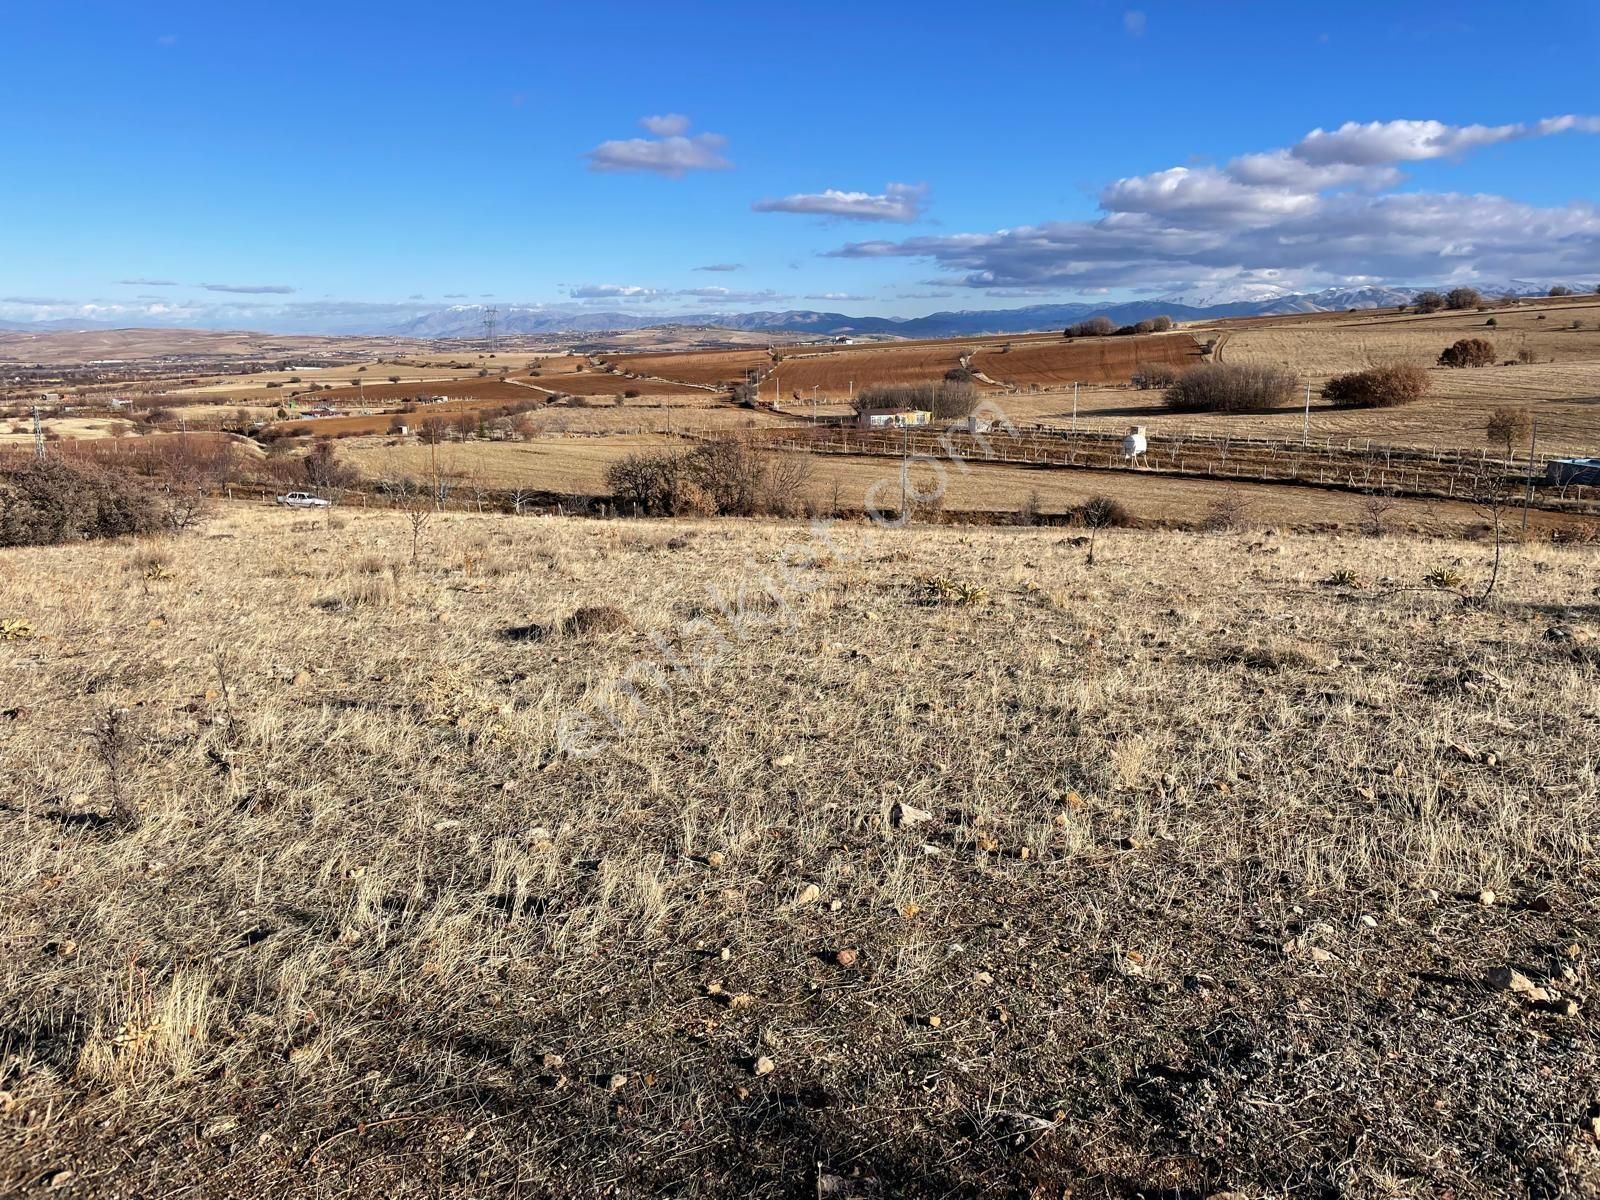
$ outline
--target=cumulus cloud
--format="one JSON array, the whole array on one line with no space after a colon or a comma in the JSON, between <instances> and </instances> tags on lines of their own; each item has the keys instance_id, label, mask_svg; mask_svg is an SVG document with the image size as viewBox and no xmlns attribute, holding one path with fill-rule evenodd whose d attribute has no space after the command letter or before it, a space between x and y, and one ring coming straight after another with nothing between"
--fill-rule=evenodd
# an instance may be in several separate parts
<instances>
[{"instance_id":1,"label":"cumulus cloud","mask_svg":"<svg viewBox=\"0 0 1600 1200\"><path fill-rule=\"evenodd\" d=\"M800 193L781 198L767 198L755 202L751 207L758 212L780 212L828 216L847 219L904 222L915 222L923 213L928 189L925 184L889 183L882 194L829 189L819 193Z\"/></svg>"},{"instance_id":2,"label":"cumulus cloud","mask_svg":"<svg viewBox=\"0 0 1600 1200\"><path fill-rule=\"evenodd\" d=\"M647 116L641 119L640 124L646 131L659 137L667 137L680 136L686 133L691 124L689 118L683 114L672 113L668 114Z\"/></svg>"},{"instance_id":3,"label":"cumulus cloud","mask_svg":"<svg viewBox=\"0 0 1600 1200\"><path fill-rule=\"evenodd\" d=\"M1175 288L1195 282L1247 279L1268 273L1285 287L1317 286L1357 279L1404 283L1513 276L1563 276L1589 274L1600 257L1600 206L1586 200L1546 209L1501 196L1396 192L1400 163L1458 155L1480 145L1566 133L1600 133L1600 117L1562 116L1528 124L1451 126L1429 121L1349 123L1331 131L1315 130L1290 147L1236 158L1221 166L1177 167L1113 181L1099 192L1101 215L1095 220L1050 222L996 231L850 243L831 254L849 258L911 257L932 260L962 286L1020 293L1041 288L1085 293L1104 288Z\"/></svg>"},{"instance_id":4,"label":"cumulus cloud","mask_svg":"<svg viewBox=\"0 0 1600 1200\"><path fill-rule=\"evenodd\" d=\"M727 139L718 134L708 132L687 137L690 120L680 113L644 117L640 123L654 137L607 140L586 154L590 170L606 172L642 171L677 177L694 170L718 170L731 168L732 164L722 154Z\"/></svg>"},{"instance_id":5,"label":"cumulus cloud","mask_svg":"<svg viewBox=\"0 0 1600 1200\"><path fill-rule=\"evenodd\" d=\"M206 291L245 294L289 294L297 291L294 287L283 285L206 283L198 285Z\"/></svg>"},{"instance_id":6,"label":"cumulus cloud","mask_svg":"<svg viewBox=\"0 0 1600 1200\"><path fill-rule=\"evenodd\" d=\"M734 272L742 269L743 264L735 263L718 263L700 266L693 269L697 271L708 272Z\"/></svg>"}]
</instances>

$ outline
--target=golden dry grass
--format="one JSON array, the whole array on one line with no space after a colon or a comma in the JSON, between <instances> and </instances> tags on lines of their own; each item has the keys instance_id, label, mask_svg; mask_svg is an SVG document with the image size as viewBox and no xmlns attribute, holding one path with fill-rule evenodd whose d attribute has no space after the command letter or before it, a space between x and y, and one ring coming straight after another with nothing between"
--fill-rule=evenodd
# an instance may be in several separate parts
<instances>
[{"instance_id":1,"label":"golden dry grass","mask_svg":"<svg viewBox=\"0 0 1600 1200\"><path fill-rule=\"evenodd\" d=\"M701 1196L1294 1194L1506 1196L1594 1194L1600 1172L1588 1131L1599 1064L1589 1005L1594 949L1597 669L1591 552L1534 545L1512 551L1494 608L1472 608L1420 582L1436 566L1482 583L1483 549L1429 541L1102 532L1095 568L1056 530L835 529L819 541L798 525L435 517L414 570L402 516L344 512L331 521L236 507L200 535L154 547L108 544L0 553L0 615L27 617L35 635L1 644L0 954L0 1192L54 1185L89 1195ZM611 632L570 632L584 606L615 606L627 622ZM1513 966L1556 997L1538 1002L1492 985Z\"/></svg>"}]
</instances>

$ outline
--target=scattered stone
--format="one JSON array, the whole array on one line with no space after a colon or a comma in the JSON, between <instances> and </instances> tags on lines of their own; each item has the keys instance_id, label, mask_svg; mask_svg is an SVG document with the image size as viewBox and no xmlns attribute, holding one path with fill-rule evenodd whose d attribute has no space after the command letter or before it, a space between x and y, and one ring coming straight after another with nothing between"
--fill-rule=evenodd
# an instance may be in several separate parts
<instances>
[{"instance_id":1,"label":"scattered stone","mask_svg":"<svg viewBox=\"0 0 1600 1200\"><path fill-rule=\"evenodd\" d=\"M216 1118L207 1123L203 1128L201 1136L206 1140L214 1140L225 1136L235 1131L239 1125L239 1119L235 1116L229 1115Z\"/></svg>"},{"instance_id":2,"label":"scattered stone","mask_svg":"<svg viewBox=\"0 0 1600 1200\"><path fill-rule=\"evenodd\" d=\"M852 948L845 948L837 951L833 956L836 964L842 967L852 967L856 965L859 959L859 952Z\"/></svg>"},{"instance_id":3,"label":"scattered stone","mask_svg":"<svg viewBox=\"0 0 1600 1200\"><path fill-rule=\"evenodd\" d=\"M725 946L720 949L718 957L721 961L726 962L731 960L732 956L732 952L730 947Z\"/></svg>"},{"instance_id":4,"label":"scattered stone","mask_svg":"<svg viewBox=\"0 0 1600 1200\"><path fill-rule=\"evenodd\" d=\"M621 1073L614 1073L608 1078L607 1083L608 1090L614 1092L618 1091L625 1087L629 1081L629 1077L625 1074Z\"/></svg>"},{"instance_id":5,"label":"scattered stone","mask_svg":"<svg viewBox=\"0 0 1600 1200\"><path fill-rule=\"evenodd\" d=\"M58 1168L45 1173L41 1181L45 1186L51 1189L60 1189L69 1186L76 1177L76 1172L68 1168Z\"/></svg>"},{"instance_id":6,"label":"scattered stone","mask_svg":"<svg viewBox=\"0 0 1600 1200\"><path fill-rule=\"evenodd\" d=\"M1308 951L1308 955L1313 962L1320 963L1326 963L1332 961L1334 957L1332 953L1320 947L1311 947Z\"/></svg>"},{"instance_id":7,"label":"scattered stone","mask_svg":"<svg viewBox=\"0 0 1600 1200\"><path fill-rule=\"evenodd\" d=\"M721 851L711 851L706 857L706 861L707 865L713 868L721 868L726 863L726 855Z\"/></svg>"},{"instance_id":8,"label":"scattered stone","mask_svg":"<svg viewBox=\"0 0 1600 1200\"><path fill-rule=\"evenodd\" d=\"M746 1011L753 1008L756 1002L754 995L747 993L734 993L726 997L727 1007L734 1011Z\"/></svg>"},{"instance_id":9,"label":"scattered stone","mask_svg":"<svg viewBox=\"0 0 1600 1200\"><path fill-rule=\"evenodd\" d=\"M463 823L459 819L447 818L435 822L432 827L433 832L442 832L457 828Z\"/></svg>"},{"instance_id":10,"label":"scattered stone","mask_svg":"<svg viewBox=\"0 0 1600 1200\"><path fill-rule=\"evenodd\" d=\"M1490 907L1496 903L1497 897L1496 893L1490 889L1485 889L1480 891L1477 897L1477 901L1481 906Z\"/></svg>"},{"instance_id":11,"label":"scattered stone","mask_svg":"<svg viewBox=\"0 0 1600 1200\"><path fill-rule=\"evenodd\" d=\"M301 670L293 678L293 686L301 688L305 687L311 684L313 680L311 674L305 670Z\"/></svg>"},{"instance_id":12,"label":"scattered stone","mask_svg":"<svg viewBox=\"0 0 1600 1200\"><path fill-rule=\"evenodd\" d=\"M1377 919L1369 914L1363 914L1360 919L1360 923L1367 928L1376 928L1378 924Z\"/></svg>"},{"instance_id":13,"label":"scattered stone","mask_svg":"<svg viewBox=\"0 0 1600 1200\"><path fill-rule=\"evenodd\" d=\"M843 902L836 898L829 902L828 907L830 912L838 912L842 910L843 906Z\"/></svg>"},{"instance_id":14,"label":"scattered stone","mask_svg":"<svg viewBox=\"0 0 1600 1200\"><path fill-rule=\"evenodd\" d=\"M811 904L820 899L821 893L820 888L813 883L804 886L797 895L794 902L797 906Z\"/></svg>"},{"instance_id":15,"label":"scattered stone","mask_svg":"<svg viewBox=\"0 0 1600 1200\"><path fill-rule=\"evenodd\" d=\"M752 1066L753 1073L759 1076L763 1076L772 1073L775 1069L776 1064L770 1057L763 1055L756 1058Z\"/></svg>"},{"instance_id":16,"label":"scattered stone","mask_svg":"<svg viewBox=\"0 0 1600 1200\"><path fill-rule=\"evenodd\" d=\"M994 977L989 971L979 971L974 977L974 983L979 986L991 986L995 982Z\"/></svg>"},{"instance_id":17,"label":"scattered stone","mask_svg":"<svg viewBox=\"0 0 1600 1200\"><path fill-rule=\"evenodd\" d=\"M938 1014L927 1014L917 1019L918 1023L930 1028L936 1028L940 1027L942 1023L942 1017Z\"/></svg>"}]
</instances>

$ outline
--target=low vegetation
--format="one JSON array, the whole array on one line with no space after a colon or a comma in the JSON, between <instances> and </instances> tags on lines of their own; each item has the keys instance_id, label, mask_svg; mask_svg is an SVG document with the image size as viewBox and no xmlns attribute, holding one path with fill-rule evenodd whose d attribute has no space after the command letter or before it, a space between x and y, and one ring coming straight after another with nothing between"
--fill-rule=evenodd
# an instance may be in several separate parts
<instances>
[{"instance_id":1,"label":"low vegetation","mask_svg":"<svg viewBox=\"0 0 1600 1200\"><path fill-rule=\"evenodd\" d=\"M1300 386L1300 379L1293 371L1267 364L1206 362L1188 369L1166 388L1163 400L1168 409L1181 412L1252 412L1272 409L1292 401Z\"/></svg>"},{"instance_id":2,"label":"low vegetation","mask_svg":"<svg viewBox=\"0 0 1600 1200\"><path fill-rule=\"evenodd\" d=\"M953 420L969 415L977 406L980 396L970 372L951 378L952 372L939 382L890 385L865 388L857 392L850 403L857 413L873 410L904 408L931 412L936 420Z\"/></svg>"},{"instance_id":3,"label":"low vegetation","mask_svg":"<svg viewBox=\"0 0 1600 1200\"><path fill-rule=\"evenodd\" d=\"M1426 396L1431 382L1427 371L1414 365L1398 364L1377 367L1336 376L1328 381L1321 390L1322 397L1339 408L1389 408L1414 403Z\"/></svg>"},{"instance_id":4,"label":"low vegetation","mask_svg":"<svg viewBox=\"0 0 1600 1200\"><path fill-rule=\"evenodd\" d=\"M0 567L0 823L0 1195L270 1197L687 1196L752 1200L977 1197L1593 1196L1600 1187L1597 1095L1593 718L1597 647L1586 636L1593 549L1527 543L1510 549L1494 606L1461 604L1489 571L1487 544L1101 529L1102 564L1090 570L1070 528L878 530L847 522L814 539L799 525L441 516L415 568L402 514L352 511L344 528L240 506L152 561L125 543L8 550Z\"/></svg>"},{"instance_id":5,"label":"low vegetation","mask_svg":"<svg viewBox=\"0 0 1600 1200\"><path fill-rule=\"evenodd\" d=\"M1453 368L1474 368L1494 365L1496 358L1495 346L1485 338L1461 338L1441 352L1438 361L1441 366Z\"/></svg>"},{"instance_id":6,"label":"low vegetation","mask_svg":"<svg viewBox=\"0 0 1600 1200\"><path fill-rule=\"evenodd\" d=\"M165 532L171 528L173 515L163 496L150 482L121 471L53 459L37 460L30 458L18 464L0 464L0 547L56 545L83 540Z\"/></svg>"},{"instance_id":7,"label":"low vegetation","mask_svg":"<svg viewBox=\"0 0 1600 1200\"><path fill-rule=\"evenodd\" d=\"M736 516L791 516L803 511L805 486L810 473L810 459L802 454L758 451L737 440L728 439L705 443L689 451L631 455L607 467L605 481L621 511L647 516L727 515Z\"/></svg>"}]
</instances>

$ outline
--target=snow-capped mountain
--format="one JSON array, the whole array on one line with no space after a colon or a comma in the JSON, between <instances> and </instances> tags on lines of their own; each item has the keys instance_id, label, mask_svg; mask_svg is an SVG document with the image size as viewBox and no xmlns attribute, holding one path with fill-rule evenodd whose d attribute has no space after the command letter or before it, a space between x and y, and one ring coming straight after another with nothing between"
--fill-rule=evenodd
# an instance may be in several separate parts
<instances>
[{"instance_id":1,"label":"snow-capped mountain","mask_svg":"<svg viewBox=\"0 0 1600 1200\"><path fill-rule=\"evenodd\" d=\"M1199 285L1163 296L1155 303L1198 309L1208 309L1224 306L1265 304L1283 300L1294 295L1288 288L1264 282L1246 281L1232 281Z\"/></svg>"}]
</instances>

